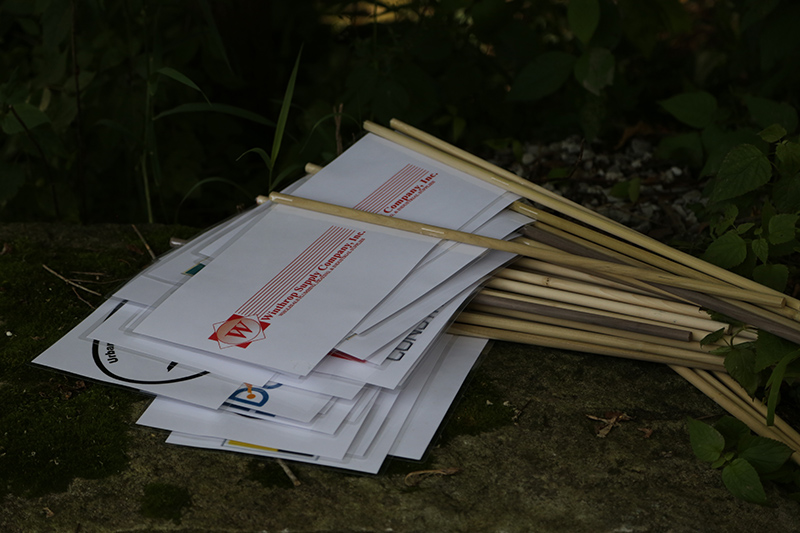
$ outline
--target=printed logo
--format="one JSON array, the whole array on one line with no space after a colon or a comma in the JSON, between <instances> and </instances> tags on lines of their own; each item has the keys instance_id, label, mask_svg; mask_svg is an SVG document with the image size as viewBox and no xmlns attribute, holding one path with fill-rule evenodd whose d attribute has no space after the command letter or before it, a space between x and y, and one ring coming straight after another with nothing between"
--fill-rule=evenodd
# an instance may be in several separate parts
<instances>
[{"instance_id":1,"label":"printed logo","mask_svg":"<svg viewBox=\"0 0 800 533\"><path fill-rule=\"evenodd\" d=\"M266 389L274 389L280 387L280 383L269 385L262 387L255 387L250 384L244 383L245 387L236 391L229 397L228 401L236 402L248 405L252 407L263 407L269 400L269 394Z\"/></svg>"},{"instance_id":2,"label":"printed logo","mask_svg":"<svg viewBox=\"0 0 800 533\"><path fill-rule=\"evenodd\" d=\"M265 338L264 330L269 326L269 323L260 321L257 316L244 316L233 314L230 318L223 322L214 324L214 332L208 339L218 342L220 348L227 348L233 346L245 348L254 342Z\"/></svg>"}]
</instances>

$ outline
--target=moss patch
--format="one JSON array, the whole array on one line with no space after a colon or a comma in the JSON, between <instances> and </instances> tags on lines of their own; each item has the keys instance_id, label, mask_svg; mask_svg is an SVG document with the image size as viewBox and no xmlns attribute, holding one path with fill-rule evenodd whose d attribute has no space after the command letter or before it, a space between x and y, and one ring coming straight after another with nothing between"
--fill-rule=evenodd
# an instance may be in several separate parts
<instances>
[{"instance_id":1,"label":"moss patch","mask_svg":"<svg viewBox=\"0 0 800 533\"><path fill-rule=\"evenodd\" d=\"M105 295L151 262L134 231L99 228L92 240L73 241L63 237L60 226L11 225L0 227L0 354L0 434L0 495L8 493L35 496L66 490L74 477L99 478L119 472L128 464L126 454L131 404L139 396L128 391L89 382L30 365L30 361L74 327L103 301L103 297L76 290L43 268L44 264L68 279L81 280L81 285ZM167 249L171 228L142 231L157 254Z\"/></svg>"},{"instance_id":2,"label":"moss patch","mask_svg":"<svg viewBox=\"0 0 800 533\"><path fill-rule=\"evenodd\" d=\"M466 388L446 424L441 432L441 442L445 443L459 435L476 435L513 424L514 408L505 404L499 390L487 376L478 370L475 376Z\"/></svg>"},{"instance_id":3,"label":"moss patch","mask_svg":"<svg viewBox=\"0 0 800 533\"><path fill-rule=\"evenodd\" d=\"M145 517L163 520L171 520L176 523L180 522L184 509L191 506L191 496L189 492L186 488L166 483L161 483L155 482L145 486L143 495L141 501L140 513Z\"/></svg>"},{"instance_id":4,"label":"moss patch","mask_svg":"<svg viewBox=\"0 0 800 533\"><path fill-rule=\"evenodd\" d=\"M37 496L51 492L65 491L74 477L95 479L119 472L127 465L126 449L128 442L128 408L132 395L121 391L90 385L76 391L74 381L63 377L22 390L17 386L4 387L0 392L0 404L15 407L0 414L3 431L0 435L0 479L4 480L4 492Z\"/></svg>"},{"instance_id":5,"label":"moss patch","mask_svg":"<svg viewBox=\"0 0 800 533\"><path fill-rule=\"evenodd\" d=\"M294 485L279 464L275 460L251 459L247 465L248 471L247 479L258 483L265 488L290 488Z\"/></svg>"}]
</instances>

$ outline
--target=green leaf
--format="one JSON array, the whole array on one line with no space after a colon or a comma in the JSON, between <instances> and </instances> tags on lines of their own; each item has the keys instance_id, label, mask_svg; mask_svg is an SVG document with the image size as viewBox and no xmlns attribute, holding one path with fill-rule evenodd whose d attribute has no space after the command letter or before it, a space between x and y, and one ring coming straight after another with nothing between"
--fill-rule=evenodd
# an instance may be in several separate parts
<instances>
[{"instance_id":1,"label":"green leaf","mask_svg":"<svg viewBox=\"0 0 800 533\"><path fill-rule=\"evenodd\" d=\"M609 50L602 48L592 48L583 54L576 62L574 68L574 75L577 81L586 89L590 92L596 95L600 95L602 89L613 84L615 69L615 59L613 55Z\"/></svg>"},{"instance_id":2,"label":"green leaf","mask_svg":"<svg viewBox=\"0 0 800 533\"><path fill-rule=\"evenodd\" d=\"M573 170L569 167L554 167L550 169L547 175L547 179L563 179L569 177Z\"/></svg>"},{"instance_id":3,"label":"green leaf","mask_svg":"<svg viewBox=\"0 0 800 533\"><path fill-rule=\"evenodd\" d=\"M797 111L789 104L777 102L764 98L753 96L745 96L744 100L753 121L762 128L766 128L774 124L777 124L783 127L787 133L793 133L797 127L798 119Z\"/></svg>"},{"instance_id":4,"label":"green leaf","mask_svg":"<svg viewBox=\"0 0 800 533\"><path fill-rule=\"evenodd\" d=\"M723 482L730 492L736 497L752 503L762 504L766 503L766 495L757 472L753 466L746 460L742 458L737 458L724 468L722 472L722 478Z\"/></svg>"},{"instance_id":5,"label":"green leaf","mask_svg":"<svg viewBox=\"0 0 800 533\"><path fill-rule=\"evenodd\" d=\"M759 238L751 241L751 247L754 253L758 259L764 263L768 261L769 249L768 241L763 238Z\"/></svg>"},{"instance_id":6,"label":"green leaf","mask_svg":"<svg viewBox=\"0 0 800 533\"><path fill-rule=\"evenodd\" d=\"M40 125L51 122L49 117L35 106L25 103L19 103L9 107L15 112L9 110L2 119L2 129L6 134L11 135L24 132L26 127L29 131Z\"/></svg>"},{"instance_id":7,"label":"green leaf","mask_svg":"<svg viewBox=\"0 0 800 533\"><path fill-rule=\"evenodd\" d=\"M270 157L266 152L266 151L260 148L256 147L257 148L252 148L246 151L239 156L236 161L240 160L243 156L249 153L255 153L259 155L262 159L269 170L271 172L273 168L274 163Z\"/></svg>"},{"instance_id":8,"label":"green leaf","mask_svg":"<svg viewBox=\"0 0 800 533\"><path fill-rule=\"evenodd\" d=\"M739 453L738 456L748 461L760 475L774 472L780 468L789 458L794 451L788 446L778 441L763 437L753 435L749 435L739 441L738 449Z\"/></svg>"},{"instance_id":9,"label":"green leaf","mask_svg":"<svg viewBox=\"0 0 800 533\"><path fill-rule=\"evenodd\" d=\"M776 146L775 150L778 169L781 175L785 177L794 177L800 170L800 143L788 141L783 141Z\"/></svg>"},{"instance_id":10,"label":"green leaf","mask_svg":"<svg viewBox=\"0 0 800 533\"><path fill-rule=\"evenodd\" d=\"M575 57L565 52L553 51L544 53L538 56L530 63L523 68L512 85L508 95L509 101L534 101L554 93L565 83L572 73L575 62Z\"/></svg>"},{"instance_id":11,"label":"green leaf","mask_svg":"<svg viewBox=\"0 0 800 533\"><path fill-rule=\"evenodd\" d=\"M755 370L755 361L756 357L754 351L748 348L737 345L732 348L725 358L724 365L729 374L747 391L750 396L754 396L759 384L759 377Z\"/></svg>"},{"instance_id":12,"label":"green leaf","mask_svg":"<svg viewBox=\"0 0 800 533\"><path fill-rule=\"evenodd\" d=\"M800 33L796 31L796 22L800 17L800 4L793 2L782 1L770 15L747 37L758 39L753 50L760 52L760 65L764 76L777 66L779 67L769 74L775 75L779 69L784 67L785 62L800 44Z\"/></svg>"},{"instance_id":13,"label":"green leaf","mask_svg":"<svg viewBox=\"0 0 800 533\"><path fill-rule=\"evenodd\" d=\"M618 0L617 3L623 23L623 27L626 36L648 59L663 33L674 35L688 30L692 26L688 11L676 0L652 0L648 1L634 0Z\"/></svg>"},{"instance_id":14,"label":"green leaf","mask_svg":"<svg viewBox=\"0 0 800 533\"><path fill-rule=\"evenodd\" d=\"M752 25L761 20L774 10L776 6L780 3L780 0L762 0L757 2L751 2L748 8L742 16L740 24L740 30L744 31Z\"/></svg>"},{"instance_id":15,"label":"green leaf","mask_svg":"<svg viewBox=\"0 0 800 533\"><path fill-rule=\"evenodd\" d=\"M757 134L765 141L769 143L773 143L778 141L784 137L787 133L786 129L778 123L768 126Z\"/></svg>"},{"instance_id":16,"label":"green leaf","mask_svg":"<svg viewBox=\"0 0 800 533\"><path fill-rule=\"evenodd\" d=\"M210 102L206 96L203 92L193 81L183 74L176 70L172 68L168 67L163 67L156 70L156 73L163 75L181 83L201 93L206 101L210 104Z\"/></svg>"},{"instance_id":17,"label":"green leaf","mask_svg":"<svg viewBox=\"0 0 800 533\"><path fill-rule=\"evenodd\" d=\"M295 64L288 83L282 104L276 128L275 136L273 140L272 150L270 158L274 167L278 156L285 128L292 99L303 48L301 48L297 56ZM270 167L270 173L274 168ZM270 190L272 185L270 182Z\"/></svg>"},{"instance_id":18,"label":"green leaf","mask_svg":"<svg viewBox=\"0 0 800 533\"><path fill-rule=\"evenodd\" d=\"M704 91L699 91L679 94L668 99L659 101L660 105L675 118L683 123L696 128L703 128L707 126L712 122L717 110L717 102L715 97L709 93Z\"/></svg>"},{"instance_id":19,"label":"green leaf","mask_svg":"<svg viewBox=\"0 0 800 533\"><path fill-rule=\"evenodd\" d=\"M783 384L784 376L786 372L786 367L800 356L800 350L799 350L783 357L775 366L772 373L768 379L766 386L769 390L767 401L767 412L766 421L767 425L773 425L774 421L774 416L780 394L781 385Z\"/></svg>"},{"instance_id":20,"label":"green leaf","mask_svg":"<svg viewBox=\"0 0 800 533\"><path fill-rule=\"evenodd\" d=\"M767 200L762 207L761 213L762 223L762 228L766 230L768 229L770 219L777 214L775 207Z\"/></svg>"},{"instance_id":21,"label":"green leaf","mask_svg":"<svg viewBox=\"0 0 800 533\"><path fill-rule=\"evenodd\" d=\"M695 454L700 460L708 462L715 462L721 455L725 445L725 440L722 434L711 426L707 424L691 418L687 418L687 424L690 435L690 440L692 448Z\"/></svg>"},{"instance_id":22,"label":"green leaf","mask_svg":"<svg viewBox=\"0 0 800 533\"><path fill-rule=\"evenodd\" d=\"M768 227L769 235L769 242L775 245L791 241L795 236L797 228L798 215L794 214L777 214L770 218Z\"/></svg>"},{"instance_id":23,"label":"green leaf","mask_svg":"<svg viewBox=\"0 0 800 533\"><path fill-rule=\"evenodd\" d=\"M267 126L274 127L276 126L275 122L253 112L237 107L225 104L199 103L185 103L177 106L171 109L160 113L152 119L155 120L175 114L197 112L215 112L222 113L234 116Z\"/></svg>"},{"instance_id":24,"label":"green leaf","mask_svg":"<svg viewBox=\"0 0 800 533\"><path fill-rule=\"evenodd\" d=\"M17 22L25 32L32 36L39 36L41 32L38 24L32 20L27 18L17 18Z\"/></svg>"},{"instance_id":25,"label":"green leaf","mask_svg":"<svg viewBox=\"0 0 800 533\"><path fill-rule=\"evenodd\" d=\"M234 181L225 178L217 177L209 177L201 180L192 186L182 197L175 211L175 222L177 225L179 218L179 211L187 199L198 189L212 183L221 183L229 186L237 190L242 193L243 197L252 200L253 194L248 191Z\"/></svg>"},{"instance_id":26,"label":"green leaf","mask_svg":"<svg viewBox=\"0 0 800 533\"><path fill-rule=\"evenodd\" d=\"M225 47L217 26L208 0L199 0L200 7L209 30L211 43L215 51L223 60L232 74L233 70L226 52Z\"/></svg>"},{"instance_id":27,"label":"green leaf","mask_svg":"<svg viewBox=\"0 0 800 533\"><path fill-rule=\"evenodd\" d=\"M701 172L701 176L710 176L717 173L725 157L731 149L738 145L747 143L758 147L766 152L769 145L760 138L755 131L748 128L741 128L731 131L725 131L715 124L711 124L701 132L701 137L706 153L706 161Z\"/></svg>"},{"instance_id":28,"label":"green leaf","mask_svg":"<svg viewBox=\"0 0 800 533\"><path fill-rule=\"evenodd\" d=\"M620 17L620 12L616 4L613 0L600 0L598 3L600 10L599 19L599 23L593 35L591 44L612 50L618 45L622 37L622 27Z\"/></svg>"},{"instance_id":29,"label":"green leaf","mask_svg":"<svg viewBox=\"0 0 800 533\"><path fill-rule=\"evenodd\" d=\"M703 144L700 134L694 131L691 132L665 136L659 143L656 149L656 155L662 159L684 161L696 168L702 167L703 163Z\"/></svg>"},{"instance_id":30,"label":"green leaf","mask_svg":"<svg viewBox=\"0 0 800 533\"><path fill-rule=\"evenodd\" d=\"M42 43L45 49L55 49L66 42L70 32L72 19L71 14L70 3L65 1L50 1L44 10L41 17L42 29Z\"/></svg>"},{"instance_id":31,"label":"green leaf","mask_svg":"<svg viewBox=\"0 0 800 533\"><path fill-rule=\"evenodd\" d=\"M588 44L592 37L599 23L600 11L600 6L598 0L570 0L567 11L567 20L572 31L579 40L584 44Z\"/></svg>"},{"instance_id":32,"label":"green leaf","mask_svg":"<svg viewBox=\"0 0 800 533\"><path fill-rule=\"evenodd\" d=\"M725 440L725 449L734 449L741 439L741 438L750 434L750 430L746 424L739 420L729 415L723 415L718 421L714 423L713 427L722 434Z\"/></svg>"},{"instance_id":33,"label":"green leaf","mask_svg":"<svg viewBox=\"0 0 800 533\"><path fill-rule=\"evenodd\" d=\"M94 126L103 126L113 130L121 134L127 138L127 141L135 144L140 142L141 138L136 135L126 127L118 122L113 120L107 119L101 119L94 123Z\"/></svg>"},{"instance_id":34,"label":"green leaf","mask_svg":"<svg viewBox=\"0 0 800 533\"><path fill-rule=\"evenodd\" d=\"M700 345L703 346L708 344L712 344L720 340L725 334L725 327L718 330L708 334L702 339L700 341Z\"/></svg>"},{"instance_id":35,"label":"green leaf","mask_svg":"<svg viewBox=\"0 0 800 533\"><path fill-rule=\"evenodd\" d=\"M713 234L718 235L722 235L727 229L732 227L738 217L738 207L734 204L727 204L724 208L723 213L717 223L713 227Z\"/></svg>"},{"instance_id":36,"label":"green leaf","mask_svg":"<svg viewBox=\"0 0 800 533\"><path fill-rule=\"evenodd\" d=\"M730 230L712 242L703 255L703 259L711 263L724 268L729 269L740 264L745 260L747 253L747 244L736 231Z\"/></svg>"},{"instance_id":37,"label":"green leaf","mask_svg":"<svg viewBox=\"0 0 800 533\"><path fill-rule=\"evenodd\" d=\"M26 176L24 171L24 167L20 165L8 164L0 158L0 176L3 176L0 180L0 208L5 202L14 198L26 180Z\"/></svg>"},{"instance_id":38,"label":"green leaf","mask_svg":"<svg viewBox=\"0 0 800 533\"><path fill-rule=\"evenodd\" d=\"M800 203L800 180L795 175L790 177L788 176L781 177L774 185L771 192L771 198L776 208L782 211L794 211Z\"/></svg>"},{"instance_id":39,"label":"green leaf","mask_svg":"<svg viewBox=\"0 0 800 533\"><path fill-rule=\"evenodd\" d=\"M617 183L610 189L609 194L617 198L628 200L632 203L635 203L638 199L640 193L641 179L637 177L635 178Z\"/></svg>"},{"instance_id":40,"label":"green leaf","mask_svg":"<svg viewBox=\"0 0 800 533\"><path fill-rule=\"evenodd\" d=\"M733 458L733 454L729 452L724 454L710 465L712 469L717 469L723 466Z\"/></svg>"},{"instance_id":41,"label":"green leaf","mask_svg":"<svg viewBox=\"0 0 800 533\"><path fill-rule=\"evenodd\" d=\"M771 333L759 329L757 339L755 342L755 349L757 356L755 370L759 372L777 363L786 356L800 349L800 346Z\"/></svg>"},{"instance_id":42,"label":"green leaf","mask_svg":"<svg viewBox=\"0 0 800 533\"><path fill-rule=\"evenodd\" d=\"M728 152L720 167L710 198L710 202L717 202L737 197L752 191L766 184L771 179L771 167L768 158L755 146L748 144L744 144L735 147Z\"/></svg>"},{"instance_id":43,"label":"green leaf","mask_svg":"<svg viewBox=\"0 0 800 533\"><path fill-rule=\"evenodd\" d=\"M299 163L294 163L289 165L284 169L276 176L274 178L271 185L272 189L276 189L280 183L281 183L288 177L293 173L301 171L303 169L303 165Z\"/></svg>"},{"instance_id":44,"label":"green leaf","mask_svg":"<svg viewBox=\"0 0 800 533\"><path fill-rule=\"evenodd\" d=\"M714 355L726 356L731 352L732 348L732 347L727 345L723 345L713 349L708 353L710 353Z\"/></svg>"}]
</instances>

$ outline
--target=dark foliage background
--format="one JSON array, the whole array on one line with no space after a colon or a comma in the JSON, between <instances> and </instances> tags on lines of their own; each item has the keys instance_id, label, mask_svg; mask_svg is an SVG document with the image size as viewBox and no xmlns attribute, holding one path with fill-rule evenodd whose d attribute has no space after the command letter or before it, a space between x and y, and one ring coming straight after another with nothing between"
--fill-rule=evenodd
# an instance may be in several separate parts
<instances>
[{"instance_id":1,"label":"dark foliage background","mask_svg":"<svg viewBox=\"0 0 800 533\"><path fill-rule=\"evenodd\" d=\"M794 28L800 5L788 0L406 0L355 2L228 0L3 0L0 5L0 221L61 220L80 222L178 222L202 227L227 216L259 195L299 177L306 162L324 164L360 135L365 118L387 125L394 116L474 152L509 148L519 156L523 142L555 140L576 133L609 149L634 133L652 136L660 156L691 165L707 200L697 207L709 227L707 259L774 286L784 285L796 262L800 151L796 136L800 35ZM282 141L270 169L258 155L272 156L275 137ZM283 103L291 104L285 128L278 117ZM724 159L738 146L751 146L735 153L723 168ZM297 61L297 80L289 80Z\"/></svg>"}]
</instances>

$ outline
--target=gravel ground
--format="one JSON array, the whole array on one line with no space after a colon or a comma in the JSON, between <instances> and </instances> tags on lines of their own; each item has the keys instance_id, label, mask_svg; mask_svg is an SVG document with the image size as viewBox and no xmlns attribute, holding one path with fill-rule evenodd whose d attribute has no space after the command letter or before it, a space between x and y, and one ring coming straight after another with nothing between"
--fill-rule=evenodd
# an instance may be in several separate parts
<instances>
[{"instance_id":1,"label":"gravel ground","mask_svg":"<svg viewBox=\"0 0 800 533\"><path fill-rule=\"evenodd\" d=\"M585 206L611 219L624 224L661 241L692 247L700 246L699 238L703 228L696 215L697 208L701 207L701 191L703 184L686 165L668 161L656 157L653 144L644 138L634 138L618 149L598 144L586 144L576 135L559 142L524 144L520 162L509 151L497 153L495 163Z\"/></svg>"}]
</instances>

